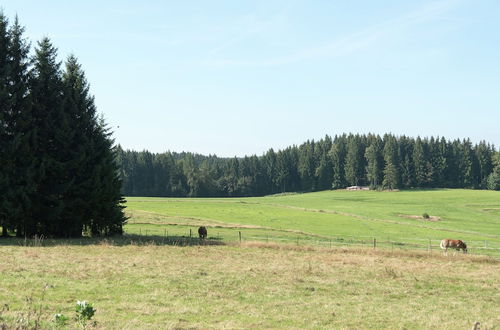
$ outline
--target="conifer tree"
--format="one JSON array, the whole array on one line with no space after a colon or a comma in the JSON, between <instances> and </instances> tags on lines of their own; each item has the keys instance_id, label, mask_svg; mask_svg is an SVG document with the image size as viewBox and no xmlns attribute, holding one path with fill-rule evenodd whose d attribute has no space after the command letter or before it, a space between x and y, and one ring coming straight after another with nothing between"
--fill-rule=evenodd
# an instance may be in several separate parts
<instances>
[{"instance_id":1,"label":"conifer tree","mask_svg":"<svg viewBox=\"0 0 500 330\"><path fill-rule=\"evenodd\" d=\"M114 141L111 137L112 132L107 127L103 118L98 118L97 124L92 132L92 156L90 160L92 167L90 184L93 190L91 194L90 207L91 212L90 223L87 221L84 227L89 231L92 236L98 236L121 235L123 232L123 226L126 222L126 218L123 212L123 203L125 202L121 193L121 179L119 173L119 168L116 162L117 155L114 146Z\"/></svg>"},{"instance_id":2,"label":"conifer tree","mask_svg":"<svg viewBox=\"0 0 500 330\"><path fill-rule=\"evenodd\" d=\"M399 160L398 156L397 143L395 138L391 136L386 136L384 139L384 156L385 166L383 171L384 175L383 184L384 188L389 189L394 189L399 188L400 179L399 178Z\"/></svg>"},{"instance_id":3,"label":"conifer tree","mask_svg":"<svg viewBox=\"0 0 500 330\"><path fill-rule=\"evenodd\" d=\"M346 140L345 136L335 137L330 153L332 161L333 174L332 183L332 188L337 189L346 187L347 185L345 178L344 163L345 165L345 158L347 151Z\"/></svg>"},{"instance_id":4,"label":"conifer tree","mask_svg":"<svg viewBox=\"0 0 500 330\"><path fill-rule=\"evenodd\" d=\"M305 144L301 145L298 160L298 164L297 166L301 181L301 191L313 191L315 188L315 170L316 166L314 156L314 151L315 145L314 141L307 141Z\"/></svg>"},{"instance_id":5,"label":"conifer tree","mask_svg":"<svg viewBox=\"0 0 500 330\"><path fill-rule=\"evenodd\" d=\"M412 158L413 152L414 140L405 136L403 136L398 139L398 143L400 146L400 167L401 187L408 188L414 186L414 172Z\"/></svg>"},{"instance_id":6,"label":"conifer tree","mask_svg":"<svg viewBox=\"0 0 500 330\"><path fill-rule=\"evenodd\" d=\"M487 189L494 190L500 190L500 152L496 152L492 157L492 162L494 167L492 173L491 172L487 178L486 186L487 184Z\"/></svg>"},{"instance_id":7,"label":"conifer tree","mask_svg":"<svg viewBox=\"0 0 500 330\"><path fill-rule=\"evenodd\" d=\"M473 188L475 183L474 180L474 162L473 155L472 144L469 139L464 139L461 146L461 150L459 162L459 168L460 176L462 187L467 188Z\"/></svg>"},{"instance_id":8,"label":"conifer tree","mask_svg":"<svg viewBox=\"0 0 500 330\"><path fill-rule=\"evenodd\" d=\"M418 136L414 144L413 155L413 162L415 182L418 187L424 187L427 181L426 166L426 156L423 141Z\"/></svg>"},{"instance_id":9,"label":"conifer tree","mask_svg":"<svg viewBox=\"0 0 500 330\"><path fill-rule=\"evenodd\" d=\"M382 150L383 146L380 138L376 138L372 143L365 151L365 157L367 161L367 165L366 169L368 182L372 188L376 188L380 185L382 180L383 160Z\"/></svg>"},{"instance_id":10,"label":"conifer tree","mask_svg":"<svg viewBox=\"0 0 500 330\"><path fill-rule=\"evenodd\" d=\"M432 148L432 161L434 170L434 174L433 182L435 187L442 187L446 186L446 175L448 164L448 148L445 138L436 139L434 144Z\"/></svg>"},{"instance_id":11,"label":"conifer tree","mask_svg":"<svg viewBox=\"0 0 500 330\"><path fill-rule=\"evenodd\" d=\"M279 184L277 174L277 156L273 149L272 148L268 150L268 152L264 155L263 160L264 164L264 168L266 175L269 179L269 180L272 184L272 186L268 191L268 193L275 193L279 191Z\"/></svg>"},{"instance_id":12,"label":"conifer tree","mask_svg":"<svg viewBox=\"0 0 500 330\"><path fill-rule=\"evenodd\" d=\"M28 57L29 49L29 43L23 38L24 28L20 25L16 15L13 26L9 29L10 40L9 51L9 81L8 85L10 104L7 118L9 134L7 138L8 144L7 152L12 162L9 173L10 179L10 186L6 195L10 202L8 206L11 229L16 231L17 235L22 236L24 227L27 220L31 215L31 208L32 204L29 196L34 196L35 187L33 177L36 170L36 160L33 155L34 145L33 146L34 126L32 120L32 110L28 83L29 61Z\"/></svg>"},{"instance_id":13,"label":"conifer tree","mask_svg":"<svg viewBox=\"0 0 500 330\"><path fill-rule=\"evenodd\" d=\"M478 169L477 173L478 177L477 179L480 184L480 187L485 188L488 175L493 171L493 162L492 158L493 152L491 146L484 141L481 141L475 148L475 157L477 160L477 165Z\"/></svg>"},{"instance_id":14,"label":"conifer tree","mask_svg":"<svg viewBox=\"0 0 500 330\"><path fill-rule=\"evenodd\" d=\"M290 179L291 173L290 168L290 164L289 149L279 151L276 155L276 182L280 188L282 193L287 191L293 191L290 188Z\"/></svg>"},{"instance_id":15,"label":"conifer tree","mask_svg":"<svg viewBox=\"0 0 500 330\"><path fill-rule=\"evenodd\" d=\"M363 177L364 162L363 155L364 155L363 148L361 144L359 136L349 136L347 144L347 151L344 168L346 181L350 185L357 185L361 184Z\"/></svg>"},{"instance_id":16,"label":"conifer tree","mask_svg":"<svg viewBox=\"0 0 500 330\"><path fill-rule=\"evenodd\" d=\"M326 136L325 139L319 142L316 154L316 159L320 159L318 165L315 171L315 175L317 179L318 185L318 189L321 190L330 189L332 186L333 168L330 152L332 145L332 139L328 136Z\"/></svg>"},{"instance_id":17,"label":"conifer tree","mask_svg":"<svg viewBox=\"0 0 500 330\"><path fill-rule=\"evenodd\" d=\"M9 49L10 39L8 33L8 20L1 10L0 13L0 191L3 193L0 193L0 225L2 228L2 236L7 236L7 228L9 225L9 211L10 206L6 193L11 185L9 181L10 177L9 172L11 168L12 161L11 156L7 151L9 142L7 122L8 113L10 108L10 99L8 90L9 82Z\"/></svg>"},{"instance_id":18,"label":"conifer tree","mask_svg":"<svg viewBox=\"0 0 500 330\"><path fill-rule=\"evenodd\" d=\"M57 50L48 38L44 38L38 43L33 60L34 64L31 74L30 83L32 106L33 111L34 137L33 155L36 160L37 172L34 177L35 191L31 197L32 205L32 213L31 222L25 228L25 235L41 234L53 236L61 235L64 225L61 215L64 208L63 197L70 183L65 172L65 163L67 150L64 148L68 138L67 134L71 134L67 125L67 119L62 106L62 100L63 88L61 78L60 64L57 60Z\"/></svg>"},{"instance_id":19,"label":"conifer tree","mask_svg":"<svg viewBox=\"0 0 500 330\"><path fill-rule=\"evenodd\" d=\"M93 97L89 94L89 85L79 63L75 56L69 56L66 62L63 78L63 105L66 121L65 125L73 134L65 134L67 141L64 147L67 151L64 171L70 184L63 197L64 207L60 217L66 221L64 232L58 236L81 237L83 226L94 235L106 235L109 229L105 223L113 220L103 218L102 214L107 214L106 209L110 207L108 203L120 203L121 197L114 198L113 188L104 186L107 184L113 186L113 181L118 174L112 170L112 164L106 164L112 156L108 155L106 148L112 148L112 144L107 141L106 127L101 127L104 123L100 123L97 115ZM111 178L107 180L104 174L106 170ZM111 166L111 170L107 170L106 166ZM106 196L107 192L113 196ZM110 159L113 164L114 159Z\"/></svg>"},{"instance_id":20,"label":"conifer tree","mask_svg":"<svg viewBox=\"0 0 500 330\"><path fill-rule=\"evenodd\" d=\"M448 164L448 169L446 175L447 181L450 187L454 188L463 187L460 163L462 152L462 148L460 140L457 139L449 143L448 156L449 161Z\"/></svg>"}]
</instances>

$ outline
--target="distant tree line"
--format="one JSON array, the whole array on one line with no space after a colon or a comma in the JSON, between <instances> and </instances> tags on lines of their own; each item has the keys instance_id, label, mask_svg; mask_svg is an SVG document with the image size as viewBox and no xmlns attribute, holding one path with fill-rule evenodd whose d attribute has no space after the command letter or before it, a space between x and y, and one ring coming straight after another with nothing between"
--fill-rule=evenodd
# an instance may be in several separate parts
<instances>
[{"instance_id":1,"label":"distant tree line","mask_svg":"<svg viewBox=\"0 0 500 330\"><path fill-rule=\"evenodd\" d=\"M493 145L483 142L473 145L469 139L449 141L444 138L413 138L388 134L382 136L370 134L366 135L343 134L332 138L328 136L318 141L310 141L278 151L271 149L262 156L249 156L241 158L223 158L187 153L168 152L157 154L146 151L138 152L118 148L118 160L121 170L123 194L130 196L201 197L256 196L287 192L304 192L343 188L354 185L369 186L373 189L443 188L500 189L500 154Z\"/></svg>"},{"instance_id":2,"label":"distant tree line","mask_svg":"<svg viewBox=\"0 0 500 330\"><path fill-rule=\"evenodd\" d=\"M0 224L2 236L15 235L23 237L42 235L49 237L78 237L85 233L91 235L108 235L121 233L125 219L122 208L121 185L113 142L103 120L97 116L93 97L89 92L89 85L82 69L75 56L68 56L63 70L57 59L57 51L47 37L37 43L34 53L30 57L30 45L23 35L24 28L19 24L17 17L11 27L4 14L0 11Z\"/></svg>"}]
</instances>

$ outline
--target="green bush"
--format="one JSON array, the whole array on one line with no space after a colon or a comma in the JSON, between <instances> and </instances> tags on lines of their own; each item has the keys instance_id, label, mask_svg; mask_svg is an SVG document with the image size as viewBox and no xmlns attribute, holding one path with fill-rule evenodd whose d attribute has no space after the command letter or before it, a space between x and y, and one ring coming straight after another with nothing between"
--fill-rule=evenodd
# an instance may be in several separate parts
<instances>
[{"instance_id":1,"label":"green bush","mask_svg":"<svg viewBox=\"0 0 500 330\"><path fill-rule=\"evenodd\" d=\"M76 319L79 324L84 328L86 327L88 320L89 322L94 315L95 313L95 310L91 304L86 301L77 301L76 308Z\"/></svg>"},{"instance_id":2,"label":"green bush","mask_svg":"<svg viewBox=\"0 0 500 330\"><path fill-rule=\"evenodd\" d=\"M54 324L55 322L57 327L62 327L66 326L66 322L70 319L68 317L60 313L54 315Z\"/></svg>"}]
</instances>

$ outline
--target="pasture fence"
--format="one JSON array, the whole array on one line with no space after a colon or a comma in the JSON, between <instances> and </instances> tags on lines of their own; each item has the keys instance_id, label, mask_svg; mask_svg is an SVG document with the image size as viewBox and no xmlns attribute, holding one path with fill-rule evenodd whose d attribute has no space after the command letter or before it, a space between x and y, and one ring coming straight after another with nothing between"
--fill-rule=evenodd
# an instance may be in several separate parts
<instances>
[{"instance_id":1,"label":"pasture fence","mask_svg":"<svg viewBox=\"0 0 500 330\"><path fill-rule=\"evenodd\" d=\"M297 237L296 239L280 237L265 236L265 242L271 241L290 244L295 242L296 245L310 245L334 247L370 247L374 249L385 249L389 248L392 250L396 249L407 250L423 250L430 253L438 251L442 251L439 245L441 240L413 238L404 238L397 240L388 239L382 240L375 237L358 237L354 236L344 237L334 236L329 239L320 239L314 238L308 239ZM468 241L468 254L493 255L500 257L500 247L488 247L488 241ZM263 241L263 236L246 236L241 240L256 241Z\"/></svg>"},{"instance_id":2,"label":"pasture fence","mask_svg":"<svg viewBox=\"0 0 500 330\"><path fill-rule=\"evenodd\" d=\"M235 241L241 243L251 241L272 242L288 244L318 246L333 248L336 247L366 247L374 249L382 249L420 250L426 251L432 253L437 251L442 252L439 246L441 239L409 237L399 237L396 239L368 236L337 235L333 234L330 236L310 235L303 233L295 235L288 233L285 235L276 235L276 232L267 232L261 229L258 234L252 233L246 234L244 230L238 230L226 231L222 236L220 231L213 231L217 235L208 236L208 240L233 242ZM467 240L468 254L487 255L500 258L500 240ZM159 231L139 228L134 231L140 235L144 232L146 237L150 234L154 236L162 236L169 239L169 232L166 228ZM183 233L178 231L171 237L183 237L188 239L194 243L198 238L193 237L193 230L190 228Z\"/></svg>"}]
</instances>

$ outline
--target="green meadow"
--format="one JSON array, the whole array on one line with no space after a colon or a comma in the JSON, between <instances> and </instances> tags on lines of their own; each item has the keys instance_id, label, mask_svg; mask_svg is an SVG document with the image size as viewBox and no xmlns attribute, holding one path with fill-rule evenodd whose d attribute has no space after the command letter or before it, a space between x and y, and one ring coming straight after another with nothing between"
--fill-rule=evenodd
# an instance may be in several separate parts
<instances>
[{"instance_id":1,"label":"green meadow","mask_svg":"<svg viewBox=\"0 0 500 330\"><path fill-rule=\"evenodd\" d=\"M71 239L67 240L0 238L0 329L252 329L286 328L291 329L391 329L470 328L479 321L482 329L494 329L500 327L500 263L498 250L500 246L500 192L453 190L391 192L359 191L332 191L251 198L215 199L127 198L127 211L129 218L124 237ZM439 240L446 237L463 239L469 244L471 254L449 252L446 256L438 248ZM78 300L90 302L96 310L93 319L83 324L75 319L75 305ZM206 240L198 240L196 231L199 225L207 226L209 234ZM53 317L57 313L64 315L67 321L58 324ZM422 217L423 212L429 214L428 220ZM373 248L373 237L378 245Z\"/></svg>"},{"instance_id":2,"label":"green meadow","mask_svg":"<svg viewBox=\"0 0 500 330\"><path fill-rule=\"evenodd\" d=\"M300 244L345 245L373 245L374 238L376 247L427 249L431 251L439 249L439 241L444 238L460 239L466 242L471 253L500 256L500 192L470 190L444 189L388 192L366 191L328 191L313 193L276 195L264 197L244 198L153 198L127 197L127 214L130 218L125 229L127 233L161 236L190 236L197 236L196 230L201 224L208 228L209 238L221 241L238 241L241 232L242 240L261 240ZM430 215L428 219L423 217L424 212Z\"/></svg>"}]
</instances>

